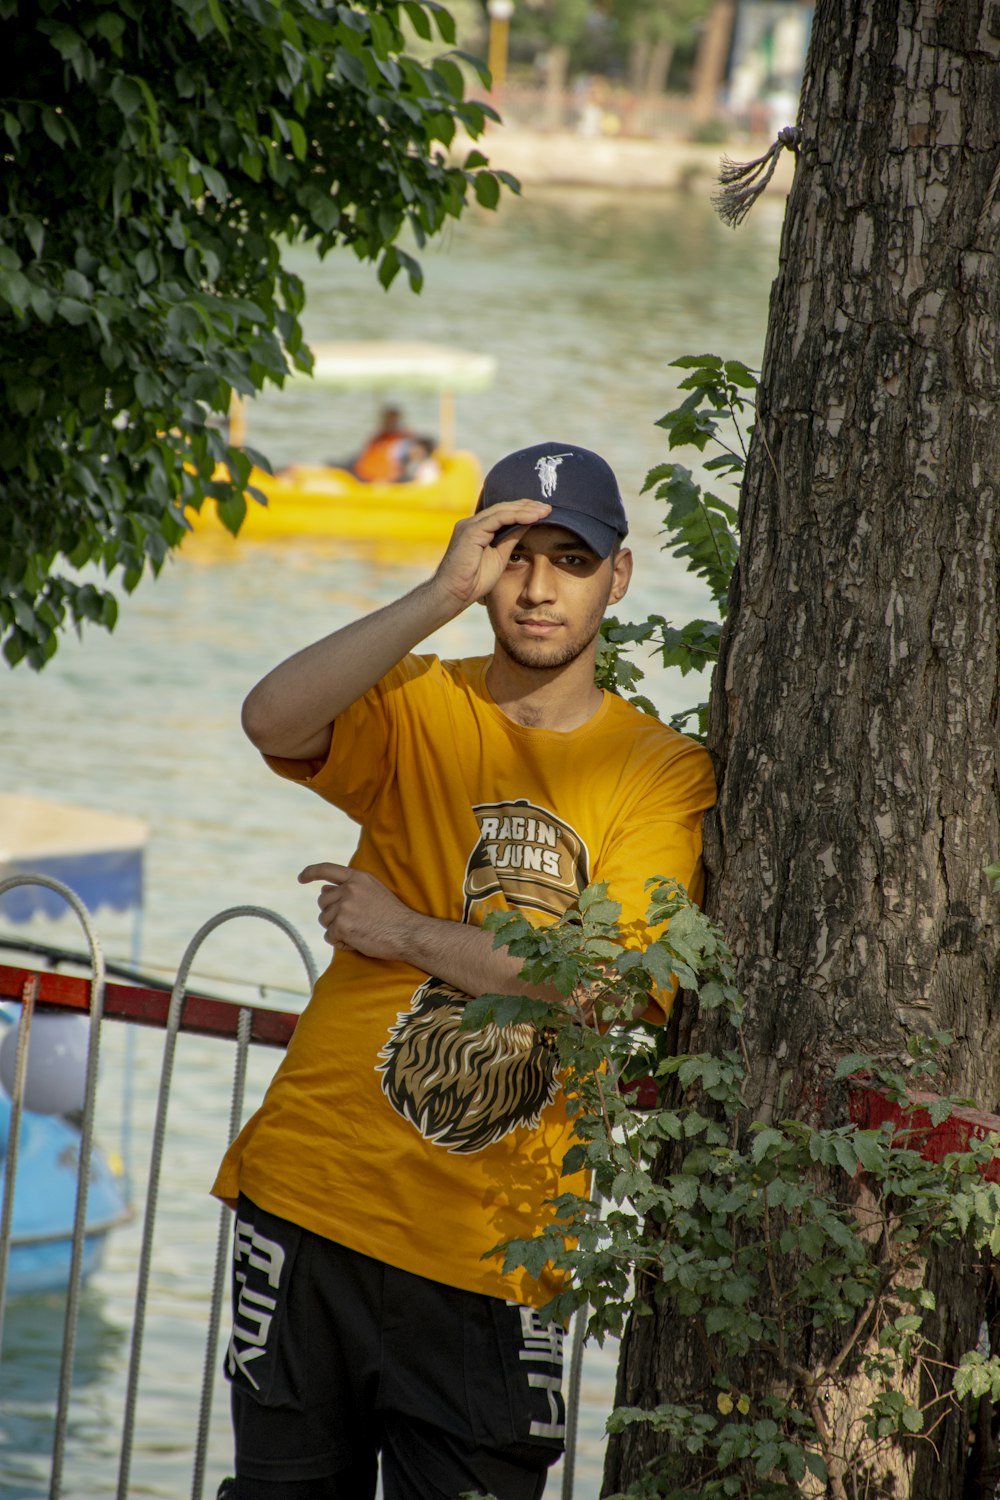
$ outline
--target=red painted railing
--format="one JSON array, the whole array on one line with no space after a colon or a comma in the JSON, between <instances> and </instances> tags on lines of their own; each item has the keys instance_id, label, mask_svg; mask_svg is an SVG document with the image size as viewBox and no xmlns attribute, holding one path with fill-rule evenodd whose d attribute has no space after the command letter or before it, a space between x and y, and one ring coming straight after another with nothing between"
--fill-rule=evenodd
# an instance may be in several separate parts
<instances>
[{"instance_id":1,"label":"red painted railing","mask_svg":"<svg viewBox=\"0 0 1000 1500\"><path fill-rule=\"evenodd\" d=\"M38 979L37 1004L86 1014L90 1007L91 979L0 964L0 999L20 1001L25 985L34 978ZM165 1026L171 990L108 982L105 989L104 1015L108 1018L161 1028ZM232 1040L236 1038L240 1004L191 993L184 1000L182 1026L184 1032ZM243 1007L252 1011L251 1042L281 1048L286 1047L298 1018L297 1014L258 1007Z\"/></svg>"},{"instance_id":2,"label":"red painted railing","mask_svg":"<svg viewBox=\"0 0 1000 1500\"><path fill-rule=\"evenodd\" d=\"M888 1098L872 1084L856 1080L850 1092L850 1119L863 1129L877 1129L890 1122L901 1144L913 1145L926 1159L939 1162L949 1153L966 1150L994 1134L1000 1135L1000 1116L971 1108L955 1106L945 1119L935 1124L929 1110L938 1097L929 1093L913 1093L909 1108ZM21 1000L26 983L38 979L37 1003L86 1014L90 1004L90 979L0 964L0 999ZM105 997L106 1017L161 1028L165 1025L170 994L168 990L108 982ZM184 1003L182 1028L183 1032L235 1040L239 1008L233 1003L189 992ZM299 1017L294 1013L247 1006L252 1012L251 1042L278 1048L286 1047ZM634 1080L635 1104L642 1109L655 1108L658 1092L653 1078ZM987 1181L1000 1181L1000 1155L982 1169Z\"/></svg>"}]
</instances>

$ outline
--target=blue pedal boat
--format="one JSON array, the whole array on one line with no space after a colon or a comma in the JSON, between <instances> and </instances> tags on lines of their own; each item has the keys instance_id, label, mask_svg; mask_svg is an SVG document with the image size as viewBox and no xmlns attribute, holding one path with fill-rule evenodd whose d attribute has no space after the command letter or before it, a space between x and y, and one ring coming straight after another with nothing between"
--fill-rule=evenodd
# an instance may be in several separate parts
<instances>
[{"instance_id":1,"label":"blue pedal boat","mask_svg":"<svg viewBox=\"0 0 1000 1500\"><path fill-rule=\"evenodd\" d=\"M69 1277L81 1134L73 1121L54 1115L42 1115L25 1110L21 1117L17 1171L14 1190L7 1287L8 1296L65 1291ZM92 1150L82 1273L85 1280L102 1263L108 1232L132 1217L124 1174L120 1161L96 1147ZM4 1090L0 1091L0 1185L2 1195L13 1105Z\"/></svg>"},{"instance_id":2,"label":"blue pedal boat","mask_svg":"<svg viewBox=\"0 0 1000 1500\"><path fill-rule=\"evenodd\" d=\"M144 851L149 829L143 820L20 794L0 793L0 879L23 874L53 877L72 889L92 914L105 907L133 913L133 963L138 957L144 878ZM74 1116L35 1112L25 1107L21 1115L11 1220L7 1284L7 1295L64 1291L69 1280L81 1139L79 1124ZM94 1144L91 1157L83 1261L84 1280L101 1264L109 1231L132 1217L127 1176L120 1158ZM72 914L63 897L45 886L25 885L9 889L0 900L0 946L46 949L1 931L4 923L31 933L36 918L50 919ZM2 1203L10 1144L12 1102L0 1083L0 1199ZM0 1005L0 1043L21 1009L14 1003Z\"/></svg>"}]
</instances>

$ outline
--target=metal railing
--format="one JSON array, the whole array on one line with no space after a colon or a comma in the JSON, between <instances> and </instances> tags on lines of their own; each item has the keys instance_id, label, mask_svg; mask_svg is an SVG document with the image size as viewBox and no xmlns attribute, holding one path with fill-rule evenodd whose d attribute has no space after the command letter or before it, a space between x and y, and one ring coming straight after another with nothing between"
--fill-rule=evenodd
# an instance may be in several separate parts
<instances>
[{"instance_id":1,"label":"metal railing","mask_svg":"<svg viewBox=\"0 0 1000 1500\"><path fill-rule=\"evenodd\" d=\"M76 1194L48 1490L49 1500L62 1496L87 1235L109 1226L86 1221L91 1176L99 1057L105 1019L158 1028L163 1034L155 1117L148 1144L148 1170L118 1461L116 1500L127 1500L131 1476L153 1253L178 1036L181 1032L233 1041L232 1087L225 1146L238 1135L244 1108L249 1048L254 1044L275 1048L286 1047L298 1018L297 1014L189 993L188 981L196 955L209 934L238 917L258 918L279 927L296 946L312 989L317 977L314 961L300 934L285 918L265 908L244 905L221 912L200 928L186 949L171 992L141 983L110 983L101 945L85 906L71 889L48 876L20 875L0 882L0 896L18 884L41 884L60 894L78 917L87 940L91 971L90 979L0 963L0 1000L18 1001L21 1005L0 1216L0 1376L2 1380L4 1323L13 1222L13 1211L31 1029L39 1007L90 1017L77 1172ZM203 1500L223 1300L226 1291L231 1213L224 1205L219 1212L191 1476L190 1500ZM585 1311L575 1319L567 1393L567 1442L561 1489L563 1500L572 1500Z\"/></svg>"},{"instance_id":2,"label":"metal railing","mask_svg":"<svg viewBox=\"0 0 1000 1500\"><path fill-rule=\"evenodd\" d=\"M302 958L311 988L317 978L315 963L300 934L284 917L264 908L243 905L220 913L201 927L185 950L168 1003L164 992L108 983L100 943L85 907L72 890L48 876L20 875L0 882L0 896L17 885L40 884L60 894L78 917L87 939L93 972L90 982L0 965L0 997L19 1000L21 1005L0 1220L0 1368L3 1360L3 1325L12 1239L13 1213L31 1026L39 1003L89 1015L90 1021L77 1173L77 1182L49 1486L49 1500L61 1497L84 1264L88 1199L94 1144L94 1121L102 1027L105 1016L163 1027L164 1035L155 1124L153 1128L118 1467L117 1500L128 1496L156 1219L177 1038L181 1029L236 1040L227 1144L235 1138L242 1117L248 1051L252 1040L276 1047L286 1045L297 1016L188 994L188 980L194 960L205 939L221 925L242 916L263 919L287 933ZM230 1212L223 1206L220 1213L191 1486L191 1500L202 1500L213 1385L225 1284Z\"/></svg>"}]
</instances>

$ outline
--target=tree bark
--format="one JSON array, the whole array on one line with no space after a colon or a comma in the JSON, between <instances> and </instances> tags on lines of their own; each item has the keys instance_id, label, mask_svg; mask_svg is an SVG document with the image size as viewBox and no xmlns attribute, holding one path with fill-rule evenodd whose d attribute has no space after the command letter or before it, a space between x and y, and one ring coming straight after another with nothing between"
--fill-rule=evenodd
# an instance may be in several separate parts
<instances>
[{"instance_id":1,"label":"tree bark","mask_svg":"<svg viewBox=\"0 0 1000 1500\"><path fill-rule=\"evenodd\" d=\"M860 1049L901 1058L912 1031L949 1030L956 1038L950 1084L992 1112L1000 1100L1000 904L982 870L1000 854L1000 599L1000 5L962 0L818 0L801 110L802 146L785 222L761 378L757 421L741 497L741 556L712 693L710 743L720 776L720 802L706 829L710 912L721 920L736 954L748 1012L751 1113L760 1119L817 1113L837 1055ZM647 1406L704 1388L706 1370L697 1345L666 1309L634 1323L623 1346L618 1400ZM867 1493L917 1500L992 1494L970 1469L967 1415L954 1407L931 1447L915 1443L897 1479ZM942 1360L974 1346L987 1295L983 1277L955 1250L932 1263ZM630 1484L656 1447L642 1428L631 1428L609 1448L605 1494Z\"/></svg>"}]
</instances>

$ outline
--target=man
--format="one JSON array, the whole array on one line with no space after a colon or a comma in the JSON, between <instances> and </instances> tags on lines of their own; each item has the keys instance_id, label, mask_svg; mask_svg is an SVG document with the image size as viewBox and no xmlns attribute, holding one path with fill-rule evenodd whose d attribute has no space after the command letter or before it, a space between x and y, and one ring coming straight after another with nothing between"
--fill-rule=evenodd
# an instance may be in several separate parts
<instances>
[{"instance_id":1,"label":"man","mask_svg":"<svg viewBox=\"0 0 1000 1500\"><path fill-rule=\"evenodd\" d=\"M234 1255L236 1313L228 1357L236 1435L238 1500L368 1500L380 1453L385 1500L455 1500L464 1493L537 1500L562 1445L561 1331L541 1324L536 1311L557 1289L552 1275L505 1274L491 1247L513 1237L529 1237L552 1218L548 1200L583 1183L559 1176L570 1133L553 1053L532 1026L460 1030L463 1002L484 992L545 993L518 980L520 963L480 928L487 911L518 908L540 923L564 913L591 880L606 880L627 924L644 921L648 875L674 876L700 895L700 822L715 793L705 750L594 686L597 637L604 610L624 597L633 567L617 481L602 457L571 443L543 443L505 457L488 473L475 516L459 523L435 575L408 595L299 652L266 676L246 699L243 725L273 768L345 809L362 827L351 865L314 864L298 878L323 881L319 916L336 956L318 984L263 1104L228 1153L213 1191L238 1207ZM449 663L411 653L420 641L476 601L485 603L496 642L491 657Z\"/></svg>"}]
</instances>

